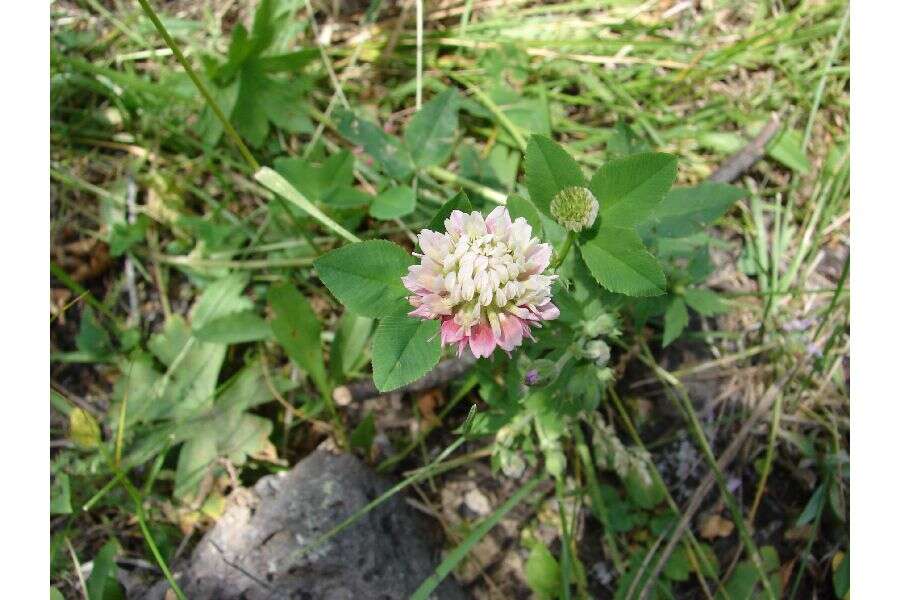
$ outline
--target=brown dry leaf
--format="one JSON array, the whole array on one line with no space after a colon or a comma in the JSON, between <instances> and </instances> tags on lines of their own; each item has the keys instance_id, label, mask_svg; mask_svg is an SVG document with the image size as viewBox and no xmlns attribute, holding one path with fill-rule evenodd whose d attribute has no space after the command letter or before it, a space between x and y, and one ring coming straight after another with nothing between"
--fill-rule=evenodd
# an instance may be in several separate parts
<instances>
[{"instance_id":1,"label":"brown dry leaf","mask_svg":"<svg viewBox=\"0 0 900 600\"><path fill-rule=\"evenodd\" d=\"M225 497L218 491L213 491L206 499L200 510L200 512L214 521L217 521L225 511L226 504Z\"/></svg>"},{"instance_id":2,"label":"brown dry leaf","mask_svg":"<svg viewBox=\"0 0 900 600\"><path fill-rule=\"evenodd\" d=\"M706 517L701 524L700 529L700 535L705 539L712 539L716 537L727 537L733 532L734 524L730 521L717 514L713 514Z\"/></svg>"},{"instance_id":3,"label":"brown dry leaf","mask_svg":"<svg viewBox=\"0 0 900 600\"><path fill-rule=\"evenodd\" d=\"M436 427L441 423L435 412L438 407L443 404L444 400L443 394L440 389L433 389L425 392L418 397L417 401L417 405L423 421L427 428Z\"/></svg>"},{"instance_id":4,"label":"brown dry leaf","mask_svg":"<svg viewBox=\"0 0 900 600\"><path fill-rule=\"evenodd\" d=\"M65 324L65 309L72 297L72 292L66 288L51 288L50 293L50 299L51 303L50 312L52 317L59 319L60 324Z\"/></svg>"},{"instance_id":5,"label":"brown dry leaf","mask_svg":"<svg viewBox=\"0 0 900 600\"><path fill-rule=\"evenodd\" d=\"M277 449L271 441L266 440L262 448L257 452L250 455L253 458L261 461L283 466L287 466L288 462L284 459L279 459Z\"/></svg>"},{"instance_id":6,"label":"brown dry leaf","mask_svg":"<svg viewBox=\"0 0 900 600\"><path fill-rule=\"evenodd\" d=\"M790 581L794 566L796 562L796 558L791 560L782 566L779 571L779 575L781 579L782 583L782 589L787 589L788 585Z\"/></svg>"},{"instance_id":7,"label":"brown dry leaf","mask_svg":"<svg viewBox=\"0 0 900 600\"><path fill-rule=\"evenodd\" d=\"M86 411L77 407L72 409L69 415L69 438L78 448L91 449L98 447L102 440L100 428L95 418Z\"/></svg>"},{"instance_id":8,"label":"brown dry leaf","mask_svg":"<svg viewBox=\"0 0 900 600\"><path fill-rule=\"evenodd\" d=\"M812 524L806 524L794 527L793 527L785 532L784 539L788 541L798 541L807 540L813 533L814 528Z\"/></svg>"},{"instance_id":9,"label":"brown dry leaf","mask_svg":"<svg viewBox=\"0 0 900 600\"><path fill-rule=\"evenodd\" d=\"M55 249L54 254L60 266L77 282L83 282L94 278L106 272L112 263L106 243L95 239L91 238L74 241Z\"/></svg>"}]
</instances>

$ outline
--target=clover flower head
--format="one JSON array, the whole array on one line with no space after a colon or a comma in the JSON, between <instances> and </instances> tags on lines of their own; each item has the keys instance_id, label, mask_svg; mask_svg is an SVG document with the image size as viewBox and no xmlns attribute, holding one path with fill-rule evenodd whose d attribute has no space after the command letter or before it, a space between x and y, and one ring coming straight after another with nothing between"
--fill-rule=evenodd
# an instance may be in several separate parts
<instances>
[{"instance_id":1,"label":"clover flower head","mask_svg":"<svg viewBox=\"0 0 900 600\"><path fill-rule=\"evenodd\" d=\"M578 232L591 227L595 221L599 210L599 204L593 193L587 187L573 186L562 189L551 199L550 211L555 220L569 231Z\"/></svg>"},{"instance_id":2,"label":"clover flower head","mask_svg":"<svg viewBox=\"0 0 900 600\"><path fill-rule=\"evenodd\" d=\"M418 236L421 253L416 253L422 262L411 266L402 281L411 294L409 301L414 308L409 314L418 318L440 320L441 345L456 344L460 356L468 346L475 358L490 356L497 347L509 352L521 344L525 337L532 339L531 326L540 327L540 321L556 319L560 312L551 301L551 285L556 276L543 274L549 264L552 251L551 246L532 237L531 225L522 217L512 221L506 207L496 207L485 219L479 212L464 213L455 209L445 221L446 234L423 229Z\"/></svg>"}]
</instances>

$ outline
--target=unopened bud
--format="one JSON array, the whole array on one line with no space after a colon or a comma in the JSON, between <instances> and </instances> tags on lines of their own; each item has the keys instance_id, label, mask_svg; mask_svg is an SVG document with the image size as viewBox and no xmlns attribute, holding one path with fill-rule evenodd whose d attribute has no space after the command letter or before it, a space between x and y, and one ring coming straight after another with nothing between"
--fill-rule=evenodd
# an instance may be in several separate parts
<instances>
[{"instance_id":1,"label":"unopened bud","mask_svg":"<svg viewBox=\"0 0 900 600\"><path fill-rule=\"evenodd\" d=\"M599 340L594 340L587 343L584 350L585 357L596 362L594 363L600 367L605 366L610 357L610 349L606 342Z\"/></svg>"},{"instance_id":2,"label":"unopened bud","mask_svg":"<svg viewBox=\"0 0 900 600\"><path fill-rule=\"evenodd\" d=\"M545 359L539 359L530 362L524 376L524 383L528 386L543 385L555 379L558 374L558 370L556 364L552 361Z\"/></svg>"},{"instance_id":3,"label":"unopened bud","mask_svg":"<svg viewBox=\"0 0 900 600\"><path fill-rule=\"evenodd\" d=\"M550 208L551 214L557 222L568 230L574 232L579 232L592 226L596 219L599 208L599 203L591 191L585 187L575 186L565 188L555 195L551 201Z\"/></svg>"}]
</instances>

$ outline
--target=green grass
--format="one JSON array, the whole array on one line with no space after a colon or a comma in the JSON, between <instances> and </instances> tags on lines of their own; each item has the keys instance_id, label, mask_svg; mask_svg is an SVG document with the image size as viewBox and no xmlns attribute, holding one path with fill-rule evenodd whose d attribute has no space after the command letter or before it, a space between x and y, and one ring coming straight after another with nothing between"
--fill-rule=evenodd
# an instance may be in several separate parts
<instances>
[{"instance_id":1,"label":"green grass","mask_svg":"<svg viewBox=\"0 0 900 600\"><path fill-rule=\"evenodd\" d=\"M750 572L769 585L762 545L775 547L782 566L795 559L784 597L833 596L832 574L807 567L850 548L846 518L849 393L843 366L849 355L849 41L846 3L718 2L713 10L666 13L670 3L451 3L436 15L429 4L419 47L413 7L403 23L389 7L370 13L330 15L331 3L288 2L290 16L275 31L270 53L286 57L303 47L309 55L274 77L299 81L301 114L275 117L261 143L247 141L248 116L234 116L204 57L224 59L236 22L253 22L238 2L223 16L189 1L168 15L160 2L86 2L52 5L51 84L52 286L58 299L51 314L54 396L51 472L71 480L70 510L52 515L51 583L73 596L83 593L70 554L89 561L109 539L117 539L122 553L168 568L182 537L175 525L208 522L213 505L183 505L177 517L168 509L177 475L177 448L157 443L159 421L122 418L121 382L130 376L172 315L185 315L211 283L230 273L245 273L249 309L265 317L268 286L287 281L308 297L323 324L326 346L352 331L310 269L315 257L347 240L385 238L406 243L460 187L494 204L523 189L522 152L531 133L551 134L569 149L589 175L605 162L620 121L651 147L678 156L678 186L699 183L776 112L787 131L768 146L768 155L738 182L751 193L717 225L713 288L732 300L732 312L691 335L709 358L667 372L657 365L660 332L652 329L645 348L629 339L621 354L650 365L641 377L662 378L645 387L622 385L607 404L620 437L654 449L656 463L673 428L690 430L708 468L724 449L721 438L709 438L709 426L741 425L753 411L752 401L797 367L728 472L716 474L717 489L738 532L714 545L722 569L713 577L665 580L655 594L700 598L737 589L736 576ZM413 213L387 222L323 202L270 169L281 156L322 160L352 146L338 131L340 106L402 132L417 107L450 85L464 96L456 148L449 162L420 171L413 181L419 200ZM247 417L269 422L278 457L292 464L303 457L301 440L329 427L327 407L270 338L229 346L212 397L196 400L218 406L241 367L264 355L273 372L259 386L270 400L241 408ZM560 537L574 540L552 549L575 596L588 594L579 572L578 518L607 519L599 505L618 481L595 462L582 440L567 452L575 467L556 495L581 499L563 519ZM653 534L648 525L627 531L604 530L606 554L635 599L648 572L673 572L658 560L671 530ZM382 462L384 469L416 464L415 448L442 448L460 409L441 412L445 424L416 435L396 433L403 457ZM103 428L100 449L75 446L62 406L87 405ZM739 401L719 403L710 414L688 394L690 380L714 372ZM644 393L671 393L685 420L660 432L660 415L643 416L633 409ZM348 186L371 195L391 185L391 178L362 154L355 159ZM244 484L284 466L258 458L255 446L235 468ZM674 551L694 565L707 562L696 519ZM665 509L627 508L639 516L681 518L685 507L681 492L664 488ZM317 47L307 16L309 9L339 25L330 44ZM450 556L438 574L445 577L494 522L494 512ZM808 511L804 534L792 540L758 535L777 516L788 530ZM110 459L119 445L127 457L144 450L149 467L122 474ZM339 384L367 374L367 354L363 348L341 372ZM734 473L749 474L737 493L726 487ZM478 398L466 386L451 402ZM100 329L84 327L88 305ZM830 501L809 503L821 485ZM137 186L137 201L129 206L128 183ZM141 301L135 313L127 299L132 290Z\"/></svg>"}]
</instances>

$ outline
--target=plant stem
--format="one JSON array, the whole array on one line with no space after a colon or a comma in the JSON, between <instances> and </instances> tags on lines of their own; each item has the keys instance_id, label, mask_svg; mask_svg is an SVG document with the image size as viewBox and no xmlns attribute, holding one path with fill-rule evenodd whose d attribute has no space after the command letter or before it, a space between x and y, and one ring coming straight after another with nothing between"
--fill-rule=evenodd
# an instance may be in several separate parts
<instances>
[{"instance_id":1,"label":"plant stem","mask_svg":"<svg viewBox=\"0 0 900 600\"><path fill-rule=\"evenodd\" d=\"M144 11L186 72L216 116L222 124L226 133L232 140L245 160L254 172L259 170L260 166L242 139L212 96L207 87L196 73L147 0L137 0Z\"/></svg>"},{"instance_id":2,"label":"plant stem","mask_svg":"<svg viewBox=\"0 0 900 600\"><path fill-rule=\"evenodd\" d=\"M550 269L555 270L563 263L569 252L577 234L573 231L569 231L557 256L550 265Z\"/></svg>"},{"instance_id":3,"label":"plant stem","mask_svg":"<svg viewBox=\"0 0 900 600\"><path fill-rule=\"evenodd\" d=\"M587 486L590 499L592 512L603 527L603 536L608 548L609 553L617 572L622 574L626 571L618 546L610 528L607 508L600 492L596 471L592 458L580 425L576 424L574 428L576 449L583 466L587 481Z\"/></svg>"},{"instance_id":4,"label":"plant stem","mask_svg":"<svg viewBox=\"0 0 900 600\"><path fill-rule=\"evenodd\" d=\"M506 205L507 201L507 196L501 192L456 174L448 170L438 166L432 166L427 168L427 173L435 178L470 190L483 196L490 201L500 205Z\"/></svg>"},{"instance_id":5,"label":"plant stem","mask_svg":"<svg viewBox=\"0 0 900 600\"><path fill-rule=\"evenodd\" d=\"M758 573L766 596L771 600L775 600L775 595L759 551L741 511L728 487L724 476L718 465L717 460L707 439L695 410L680 381L658 365L646 345L642 343L642 350L648 364L659 377L662 382L668 384L664 389L667 395L681 411L690 426L695 439L712 471L723 499L733 519L741 540L747 549L752 564Z\"/></svg>"}]
</instances>

